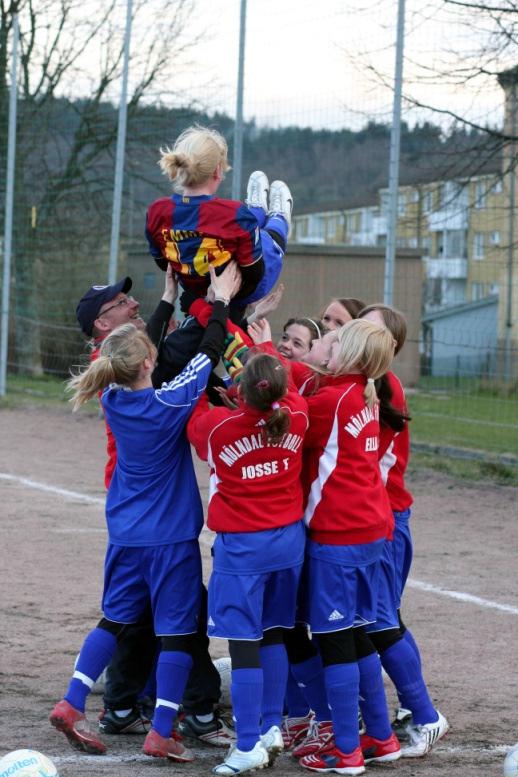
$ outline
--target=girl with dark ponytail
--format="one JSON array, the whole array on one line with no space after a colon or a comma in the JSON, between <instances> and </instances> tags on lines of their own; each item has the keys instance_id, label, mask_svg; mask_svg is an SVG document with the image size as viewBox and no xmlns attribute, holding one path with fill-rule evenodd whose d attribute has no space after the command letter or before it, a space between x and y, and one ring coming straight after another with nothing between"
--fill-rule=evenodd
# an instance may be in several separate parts
<instances>
[{"instance_id":1,"label":"girl with dark ponytail","mask_svg":"<svg viewBox=\"0 0 518 777\"><path fill-rule=\"evenodd\" d=\"M402 751L403 757L419 757L425 755L431 748L449 729L448 721L434 706L430 698L422 672L420 653L414 638L401 619L400 610L402 596L411 565L413 550L410 523L412 496L406 487L404 478L410 452L410 444L408 426L409 417L403 387L394 373L388 370L379 381L378 395L380 402L380 443L378 453L380 468L394 518L393 539L386 541L382 557L378 595L385 605L377 611L385 614L366 629L379 654L383 667L395 685L401 703L392 727L410 743ZM406 319L402 313L388 305L374 304L363 309L358 316L384 328L392 335L396 354L402 349L406 338Z\"/></svg>"},{"instance_id":2,"label":"girl with dark ponytail","mask_svg":"<svg viewBox=\"0 0 518 777\"><path fill-rule=\"evenodd\" d=\"M238 409L208 408L208 400L201 400L188 425L188 437L201 458L208 461L211 469L211 481L207 526L217 534L213 547L213 569L209 584L209 637L228 639L232 668L232 695L237 743L222 763L214 769L215 774L229 775L264 767L283 747L281 727L288 668L283 632L294 627L298 583L303 561L305 544L301 480L302 446L308 423L306 400L298 394L280 360L267 352L250 355L241 375L238 388Z\"/></svg>"}]
</instances>

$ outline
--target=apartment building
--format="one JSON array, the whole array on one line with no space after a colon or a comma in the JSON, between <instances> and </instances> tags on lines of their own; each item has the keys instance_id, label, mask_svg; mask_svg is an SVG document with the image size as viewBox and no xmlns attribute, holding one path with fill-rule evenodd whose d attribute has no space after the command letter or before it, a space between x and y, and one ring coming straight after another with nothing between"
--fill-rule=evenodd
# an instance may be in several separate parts
<instances>
[{"instance_id":1,"label":"apartment building","mask_svg":"<svg viewBox=\"0 0 518 777\"><path fill-rule=\"evenodd\" d=\"M508 211L499 165L493 172L449 180L437 180L398 187L397 244L399 248L416 248L421 250L426 269L423 296L425 310L430 311L444 307L472 302L499 293L501 275L506 262ZM360 207L303 214L294 217L292 241L313 244L344 244L354 246L382 246L386 243L387 229L388 191L383 189L378 192L378 202Z\"/></svg>"}]
</instances>

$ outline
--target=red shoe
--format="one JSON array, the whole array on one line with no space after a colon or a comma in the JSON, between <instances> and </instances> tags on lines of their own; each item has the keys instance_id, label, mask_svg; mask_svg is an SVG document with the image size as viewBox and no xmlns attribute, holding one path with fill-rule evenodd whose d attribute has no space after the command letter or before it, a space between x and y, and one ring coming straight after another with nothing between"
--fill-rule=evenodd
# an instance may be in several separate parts
<instances>
[{"instance_id":1,"label":"red shoe","mask_svg":"<svg viewBox=\"0 0 518 777\"><path fill-rule=\"evenodd\" d=\"M191 762L195 760L194 754L184 746L179 735L174 730L171 738L162 737L156 730L151 729L147 735L143 745L143 750L144 754L155 757L166 758L176 762L185 763Z\"/></svg>"},{"instance_id":2,"label":"red shoe","mask_svg":"<svg viewBox=\"0 0 518 777\"><path fill-rule=\"evenodd\" d=\"M334 736L331 721L324 721L320 722L313 720L308 731L307 737L298 745L292 751L292 755L298 759L318 752L330 743L334 743Z\"/></svg>"},{"instance_id":3,"label":"red shoe","mask_svg":"<svg viewBox=\"0 0 518 777\"><path fill-rule=\"evenodd\" d=\"M380 740L366 734L360 735L360 746L364 757L365 763L370 763L374 762L379 763L389 762L397 760L401 757L401 749L399 741L393 732L387 740Z\"/></svg>"},{"instance_id":4,"label":"red shoe","mask_svg":"<svg viewBox=\"0 0 518 777\"><path fill-rule=\"evenodd\" d=\"M76 749L91 754L103 755L106 751L106 746L102 741L94 732L90 730L88 722L85 715L76 709L65 699L56 704L50 716L50 722L56 729L63 732L72 746Z\"/></svg>"},{"instance_id":5,"label":"red shoe","mask_svg":"<svg viewBox=\"0 0 518 777\"><path fill-rule=\"evenodd\" d=\"M308 715L301 717L288 717L284 718L281 728L285 750L289 750L299 744L307 737L313 718L313 714L311 711Z\"/></svg>"},{"instance_id":6,"label":"red shoe","mask_svg":"<svg viewBox=\"0 0 518 777\"><path fill-rule=\"evenodd\" d=\"M351 754L346 754L339 750L334 743L330 743L328 746L323 748L317 753L312 754L300 759L299 764L303 767L312 771L321 772L334 772L338 774L351 775L359 775L365 772L364 758L361 750L358 746Z\"/></svg>"}]
</instances>

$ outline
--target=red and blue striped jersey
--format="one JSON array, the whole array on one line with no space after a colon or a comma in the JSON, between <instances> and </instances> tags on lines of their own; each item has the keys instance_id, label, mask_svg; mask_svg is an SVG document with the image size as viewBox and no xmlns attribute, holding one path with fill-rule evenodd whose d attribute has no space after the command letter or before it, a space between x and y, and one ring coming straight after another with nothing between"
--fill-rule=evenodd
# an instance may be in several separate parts
<instances>
[{"instance_id":1,"label":"red and blue striped jersey","mask_svg":"<svg viewBox=\"0 0 518 777\"><path fill-rule=\"evenodd\" d=\"M238 201L221 199L208 195L188 196L174 194L170 197L158 199L148 209L146 221L146 235L152 256L157 260L164 259L172 263L175 271L179 274L182 285L190 287L208 286L209 267L218 268L234 258L241 267L251 266L262 258L260 231L257 220L247 206Z\"/></svg>"}]
</instances>

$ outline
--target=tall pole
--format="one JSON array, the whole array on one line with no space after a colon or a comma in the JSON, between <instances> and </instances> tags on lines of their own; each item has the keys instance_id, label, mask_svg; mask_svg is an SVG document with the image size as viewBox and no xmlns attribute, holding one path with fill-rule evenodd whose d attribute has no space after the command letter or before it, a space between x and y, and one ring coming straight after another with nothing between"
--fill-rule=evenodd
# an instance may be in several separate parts
<instances>
[{"instance_id":1,"label":"tall pole","mask_svg":"<svg viewBox=\"0 0 518 777\"><path fill-rule=\"evenodd\" d=\"M511 85L511 129L510 166L509 199L508 246L507 261L507 286L505 320L504 357L504 378L508 382L511 378L512 329L513 325L513 275L514 253L514 230L516 187L516 179L517 171L515 166L516 152L517 108L517 84L515 79Z\"/></svg>"},{"instance_id":2,"label":"tall pole","mask_svg":"<svg viewBox=\"0 0 518 777\"><path fill-rule=\"evenodd\" d=\"M398 0L397 32L396 47L394 95L390 144L389 173L389 209L387 227L387 239L385 257L384 286L384 304L393 305L394 267L395 263L398 201L399 171L401 124L401 111L403 68L404 36L405 6L405 0Z\"/></svg>"},{"instance_id":3,"label":"tall pole","mask_svg":"<svg viewBox=\"0 0 518 777\"><path fill-rule=\"evenodd\" d=\"M232 185L232 199L240 199L241 191L242 169L243 135L243 104L244 82L245 43L246 33L246 4L247 0L241 0L240 9L240 28L239 47L238 70L237 97L234 136L233 172Z\"/></svg>"},{"instance_id":4,"label":"tall pole","mask_svg":"<svg viewBox=\"0 0 518 777\"><path fill-rule=\"evenodd\" d=\"M108 283L112 284L116 282L120 229L122 193L124 173L124 160L126 136L127 114L127 102L129 59L132 19L132 0L127 0L127 7L122 80L118 119L118 126L113 203Z\"/></svg>"},{"instance_id":5,"label":"tall pole","mask_svg":"<svg viewBox=\"0 0 518 777\"><path fill-rule=\"evenodd\" d=\"M8 347L10 289L13 213L15 166L16 138L17 104L17 79L19 36L19 25L18 14L14 14L13 19L13 49L11 66L8 129L6 189L3 264L1 324L0 357L0 396L4 396L6 392L6 383Z\"/></svg>"}]
</instances>

